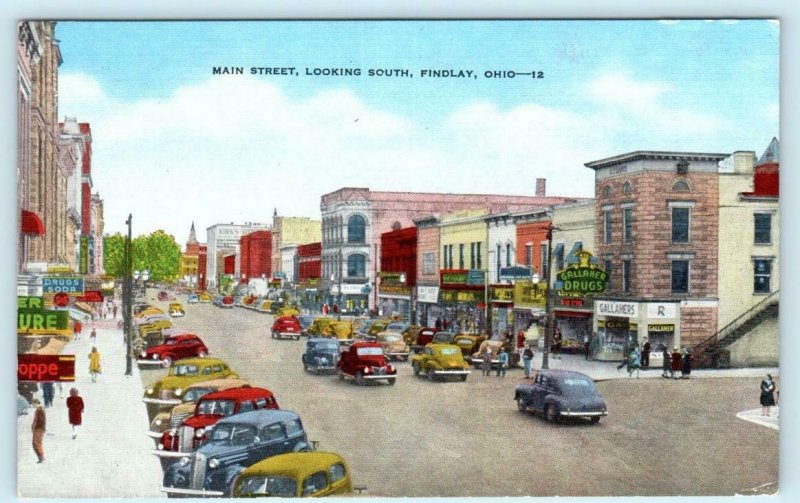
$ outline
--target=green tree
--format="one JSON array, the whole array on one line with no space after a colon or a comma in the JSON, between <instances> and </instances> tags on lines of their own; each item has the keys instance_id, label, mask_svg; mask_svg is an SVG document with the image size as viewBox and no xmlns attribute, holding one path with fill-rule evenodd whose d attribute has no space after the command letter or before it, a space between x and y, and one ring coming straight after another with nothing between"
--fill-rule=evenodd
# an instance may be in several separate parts
<instances>
[{"instance_id":1,"label":"green tree","mask_svg":"<svg viewBox=\"0 0 800 503\"><path fill-rule=\"evenodd\" d=\"M149 270L150 281L172 281L179 273L181 252L180 247L172 236L160 229L148 235L142 235L135 237L132 241L132 270L137 271ZM105 266L107 273L119 278L125 276L124 250L126 238L119 233L105 238L104 243L104 254Z\"/></svg>"},{"instance_id":2,"label":"green tree","mask_svg":"<svg viewBox=\"0 0 800 503\"><path fill-rule=\"evenodd\" d=\"M119 233L104 237L103 250L104 257L103 257L106 274L112 275L116 278L122 278L125 274L125 258L124 253L126 237Z\"/></svg>"}]
</instances>

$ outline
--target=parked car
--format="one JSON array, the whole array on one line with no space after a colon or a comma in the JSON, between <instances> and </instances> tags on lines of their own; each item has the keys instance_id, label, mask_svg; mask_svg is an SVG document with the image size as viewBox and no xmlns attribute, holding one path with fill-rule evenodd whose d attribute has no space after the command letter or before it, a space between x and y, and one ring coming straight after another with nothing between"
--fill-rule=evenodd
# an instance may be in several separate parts
<instances>
[{"instance_id":1,"label":"parked car","mask_svg":"<svg viewBox=\"0 0 800 503\"><path fill-rule=\"evenodd\" d=\"M338 367L337 365L339 358L339 343L329 338L324 338L312 337L307 340L305 351L301 357L304 369L308 371L319 372L336 371Z\"/></svg>"},{"instance_id":2,"label":"parked car","mask_svg":"<svg viewBox=\"0 0 800 503\"><path fill-rule=\"evenodd\" d=\"M354 333L351 322L342 320L343 321L334 321L329 324L326 329L323 330L323 336L335 337L340 344L348 345L354 340Z\"/></svg>"},{"instance_id":3,"label":"parked car","mask_svg":"<svg viewBox=\"0 0 800 503\"><path fill-rule=\"evenodd\" d=\"M182 317L186 314L183 305L180 303L176 302L174 303L170 303L169 308L169 313L171 317Z\"/></svg>"},{"instance_id":4,"label":"parked car","mask_svg":"<svg viewBox=\"0 0 800 503\"><path fill-rule=\"evenodd\" d=\"M410 325L404 329L401 333L405 341L410 347L416 345L419 334L424 327L417 325Z\"/></svg>"},{"instance_id":5,"label":"parked car","mask_svg":"<svg viewBox=\"0 0 800 503\"><path fill-rule=\"evenodd\" d=\"M407 328L411 326L411 324L407 322L399 321L394 321L386 326L385 331L391 331L396 332L402 334Z\"/></svg>"},{"instance_id":6,"label":"parked car","mask_svg":"<svg viewBox=\"0 0 800 503\"><path fill-rule=\"evenodd\" d=\"M316 317L311 325L307 331L309 335L318 336L323 336L325 331L330 323L337 321L332 317L321 316L323 317Z\"/></svg>"},{"instance_id":7,"label":"parked car","mask_svg":"<svg viewBox=\"0 0 800 503\"><path fill-rule=\"evenodd\" d=\"M160 409L180 404L182 394L190 384L197 382L228 377L239 378L238 374L228 367L227 363L219 359L213 358L189 358L173 363L169 370L169 374L146 388L143 399L148 409L148 415L152 419Z\"/></svg>"},{"instance_id":8,"label":"parked car","mask_svg":"<svg viewBox=\"0 0 800 503\"><path fill-rule=\"evenodd\" d=\"M268 457L293 452L310 451L311 447L299 416L295 413L287 410L262 409L220 419L208 434L208 441L194 452L181 458L179 462L171 465L164 473L162 491L172 496L231 496L236 477L246 468Z\"/></svg>"},{"instance_id":9,"label":"parked car","mask_svg":"<svg viewBox=\"0 0 800 503\"><path fill-rule=\"evenodd\" d=\"M457 345L461 350L464 357L468 357L479 350L481 343L487 339L486 335L463 334L459 334L454 339L453 344Z\"/></svg>"},{"instance_id":10,"label":"parked car","mask_svg":"<svg viewBox=\"0 0 800 503\"><path fill-rule=\"evenodd\" d=\"M219 307L228 308L233 308L234 306L234 301L235 303L233 296L227 295L221 298L219 305Z\"/></svg>"},{"instance_id":11,"label":"parked car","mask_svg":"<svg viewBox=\"0 0 800 503\"><path fill-rule=\"evenodd\" d=\"M186 417L179 426L168 429L161 436L159 445L154 453L163 459L174 459L181 456L175 453L182 453L194 451L205 441L207 432L216 422L225 417L240 413L263 409L279 409L278 404L271 391L264 388L252 387L248 385L240 387L223 390L207 394L200 398L196 405L193 415Z\"/></svg>"},{"instance_id":12,"label":"parked car","mask_svg":"<svg viewBox=\"0 0 800 503\"><path fill-rule=\"evenodd\" d=\"M483 364L483 355L487 347L491 348L493 356L491 365L493 369L499 365L499 354L501 349L505 348L509 355L509 368L514 368L518 366L520 357L519 353L515 351L504 341L487 339L481 342L476 352L475 351L469 359L475 368L480 368Z\"/></svg>"},{"instance_id":13,"label":"parked car","mask_svg":"<svg viewBox=\"0 0 800 503\"><path fill-rule=\"evenodd\" d=\"M237 478L234 484L233 497L319 497L337 494L348 494L354 490L348 465L340 455L328 452L314 451L283 454L268 458L246 468Z\"/></svg>"},{"instance_id":14,"label":"parked car","mask_svg":"<svg viewBox=\"0 0 800 503\"><path fill-rule=\"evenodd\" d=\"M352 344L341 355L338 364L338 375L340 380L344 380L345 376L352 376L358 384L364 384L366 380L385 380L393 386L397 377L396 368L388 362L381 344L374 342L360 341Z\"/></svg>"},{"instance_id":15,"label":"parked car","mask_svg":"<svg viewBox=\"0 0 800 503\"><path fill-rule=\"evenodd\" d=\"M159 301L167 301L169 300L169 296L168 292L162 290L158 292L158 297L157 297Z\"/></svg>"},{"instance_id":16,"label":"parked car","mask_svg":"<svg viewBox=\"0 0 800 503\"><path fill-rule=\"evenodd\" d=\"M377 333L385 330L393 321L389 319L377 319L379 320L374 320L365 327L362 327L363 332L362 334L364 338L370 339L375 337Z\"/></svg>"},{"instance_id":17,"label":"parked car","mask_svg":"<svg viewBox=\"0 0 800 503\"><path fill-rule=\"evenodd\" d=\"M314 321L314 316L307 314L301 314L297 316L297 317L301 327L301 335L307 336L309 335L308 330Z\"/></svg>"},{"instance_id":18,"label":"parked car","mask_svg":"<svg viewBox=\"0 0 800 503\"><path fill-rule=\"evenodd\" d=\"M410 352L409 347L404 340L400 332L388 331L389 330L376 333L376 342L380 343L383 347L385 355L390 359L395 359L404 361L408 359Z\"/></svg>"},{"instance_id":19,"label":"parked car","mask_svg":"<svg viewBox=\"0 0 800 503\"><path fill-rule=\"evenodd\" d=\"M203 303L207 303L211 302L212 298L210 294L207 292L203 292L199 294L199 302Z\"/></svg>"},{"instance_id":20,"label":"parked car","mask_svg":"<svg viewBox=\"0 0 800 503\"><path fill-rule=\"evenodd\" d=\"M196 293L192 293L188 295L187 299L187 303L190 304L195 304L199 302L199 297Z\"/></svg>"},{"instance_id":21,"label":"parked car","mask_svg":"<svg viewBox=\"0 0 800 503\"><path fill-rule=\"evenodd\" d=\"M154 345L150 346L141 353L137 363L141 365L156 364L162 365L165 367L170 367L174 361L180 360L186 358L198 357L201 358L205 357L209 352L207 347L200 337L194 334L188 333L182 333L180 334L167 336L161 344Z\"/></svg>"},{"instance_id":22,"label":"parked car","mask_svg":"<svg viewBox=\"0 0 800 503\"><path fill-rule=\"evenodd\" d=\"M542 413L548 421L554 421L561 418L587 418L595 423L608 414L606 403L598 391L595 384L589 376L578 372L562 370L539 370L533 383L516 385L514 398L521 412L529 412Z\"/></svg>"},{"instance_id":23,"label":"parked car","mask_svg":"<svg viewBox=\"0 0 800 503\"><path fill-rule=\"evenodd\" d=\"M431 342L441 344L453 344L455 339L457 335L455 332L449 331L439 331L434 334Z\"/></svg>"},{"instance_id":24,"label":"parked car","mask_svg":"<svg viewBox=\"0 0 800 503\"><path fill-rule=\"evenodd\" d=\"M180 426L185 419L194 413L196 404L199 399L206 395L217 391L249 385L247 380L236 378L223 378L199 382L189 385L186 390L182 395L180 404L176 405L171 409L160 412L153 418L150 425L150 430L146 433L159 444L163 432L171 428L176 428Z\"/></svg>"},{"instance_id":25,"label":"parked car","mask_svg":"<svg viewBox=\"0 0 800 503\"><path fill-rule=\"evenodd\" d=\"M431 382L438 378L457 377L462 381L466 381L470 372L468 363L464 360L462 352L458 346L449 344L441 344L431 343L426 346L421 354L415 355L412 359L412 368L415 375L425 374Z\"/></svg>"},{"instance_id":26,"label":"parked car","mask_svg":"<svg viewBox=\"0 0 800 503\"><path fill-rule=\"evenodd\" d=\"M422 327L416 335L416 339L412 345L412 350L415 352L421 352L424 347L428 344L432 342L435 335L437 331L435 328L427 327Z\"/></svg>"},{"instance_id":27,"label":"parked car","mask_svg":"<svg viewBox=\"0 0 800 503\"><path fill-rule=\"evenodd\" d=\"M275 319L271 328L271 337L282 339L283 337L287 337L299 340L301 332L301 327L298 319L292 316L280 316Z\"/></svg>"}]
</instances>

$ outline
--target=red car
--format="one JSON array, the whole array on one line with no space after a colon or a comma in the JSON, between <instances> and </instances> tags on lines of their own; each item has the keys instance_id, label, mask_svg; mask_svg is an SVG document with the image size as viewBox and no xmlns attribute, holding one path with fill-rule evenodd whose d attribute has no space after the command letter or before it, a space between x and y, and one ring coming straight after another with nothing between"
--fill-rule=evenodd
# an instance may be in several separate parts
<instances>
[{"instance_id":1,"label":"red car","mask_svg":"<svg viewBox=\"0 0 800 503\"><path fill-rule=\"evenodd\" d=\"M208 349L200 337L194 334L188 333L182 333L180 334L170 335L160 344L151 346L141 353L137 363L142 364L162 364L166 367L170 367L173 362L184 358L199 357L204 357L209 353Z\"/></svg>"},{"instance_id":2,"label":"red car","mask_svg":"<svg viewBox=\"0 0 800 503\"><path fill-rule=\"evenodd\" d=\"M421 352L424 347L428 344L432 342L437 329L428 327L423 327L419 332L417 336L416 340L412 346L412 349L417 353Z\"/></svg>"},{"instance_id":3,"label":"red car","mask_svg":"<svg viewBox=\"0 0 800 503\"><path fill-rule=\"evenodd\" d=\"M234 297L230 296L224 296L221 301L220 303L220 307L227 308L233 308L235 303L235 301Z\"/></svg>"},{"instance_id":4,"label":"red car","mask_svg":"<svg viewBox=\"0 0 800 503\"><path fill-rule=\"evenodd\" d=\"M184 420L180 427L167 430L162 435L155 454L160 457L176 458L175 453L184 453L193 451L202 444L205 439L205 434L216 422L225 417L244 412L261 409L280 409L272 393L268 389L245 386L241 386L207 394L200 398L196 406L194 415L190 416Z\"/></svg>"},{"instance_id":5,"label":"red car","mask_svg":"<svg viewBox=\"0 0 800 503\"><path fill-rule=\"evenodd\" d=\"M283 338L284 336L299 340L302 330L302 328L297 318L293 316L281 316L276 318L271 329L271 334L272 338Z\"/></svg>"},{"instance_id":6,"label":"red car","mask_svg":"<svg viewBox=\"0 0 800 503\"><path fill-rule=\"evenodd\" d=\"M158 294L158 300L161 301L165 301L169 300L169 296L167 292L165 291L160 291Z\"/></svg>"},{"instance_id":7,"label":"red car","mask_svg":"<svg viewBox=\"0 0 800 503\"><path fill-rule=\"evenodd\" d=\"M394 385L397 375L396 368L389 363L384 353L383 347L380 343L361 341L351 344L347 350L342 353L338 365L338 375L340 380L344 379L345 375L354 377L357 384L363 384L367 380L386 380L390 385Z\"/></svg>"}]
</instances>

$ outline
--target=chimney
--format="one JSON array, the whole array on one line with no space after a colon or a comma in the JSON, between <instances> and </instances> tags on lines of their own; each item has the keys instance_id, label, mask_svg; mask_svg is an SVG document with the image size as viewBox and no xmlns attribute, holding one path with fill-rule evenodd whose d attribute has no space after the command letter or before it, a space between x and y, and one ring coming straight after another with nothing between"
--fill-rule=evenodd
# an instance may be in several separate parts
<instances>
[{"instance_id":1,"label":"chimney","mask_svg":"<svg viewBox=\"0 0 800 503\"><path fill-rule=\"evenodd\" d=\"M538 197L545 197L546 195L546 179L544 178L537 178L536 181L536 187L535 196Z\"/></svg>"}]
</instances>

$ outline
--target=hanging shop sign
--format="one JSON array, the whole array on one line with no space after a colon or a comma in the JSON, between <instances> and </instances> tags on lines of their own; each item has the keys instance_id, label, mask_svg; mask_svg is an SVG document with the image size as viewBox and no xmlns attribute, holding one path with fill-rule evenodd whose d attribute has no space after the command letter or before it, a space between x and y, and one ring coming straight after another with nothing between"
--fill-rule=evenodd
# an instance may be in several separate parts
<instances>
[{"instance_id":1,"label":"hanging shop sign","mask_svg":"<svg viewBox=\"0 0 800 503\"><path fill-rule=\"evenodd\" d=\"M382 271L378 273L381 284L392 285L401 284L405 283L405 273L395 272Z\"/></svg>"},{"instance_id":2,"label":"hanging shop sign","mask_svg":"<svg viewBox=\"0 0 800 503\"><path fill-rule=\"evenodd\" d=\"M647 326L648 334L650 335L655 334L674 333L675 329L675 324L648 324Z\"/></svg>"},{"instance_id":3,"label":"hanging shop sign","mask_svg":"<svg viewBox=\"0 0 800 503\"><path fill-rule=\"evenodd\" d=\"M439 286L417 286L417 301L423 303L428 303L435 304L438 302L439 292Z\"/></svg>"},{"instance_id":4,"label":"hanging shop sign","mask_svg":"<svg viewBox=\"0 0 800 503\"><path fill-rule=\"evenodd\" d=\"M531 267L523 266L513 266L509 267L501 267L500 272L499 279L502 281L508 280L525 279L530 279L532 276L532 271Z\"/></svg>"},{"instance_id":5,"label":"hanging shop sign","mask_svg":"<svg viewBox=\"0 0 800 503\"><path fill-rule=\"evenodd\" d=\"M86 290L83 296L78 296L74 299L78 302L85 302L94 303L103 302L104 296L102 292L98 290Z\"/></svg>"},{"instance_id":6,"label":"hanging shop sign","mask_svg":"<svg viewBox=\"0 0 800 503\"><path fill-rule=\"evenodd\" d=\"M89 245L88 236L80 236L80 253L79 274L88 274L89 250Z\"/></svg>"},{"instance_id":7,"label":"hanging shop sign","mask_svg":"<svg viewBox=\"0 0 800 503\"><path fill-rule=\"evenodd\" d=\"M514 286L489 286L489 292L490 300L493 302L505 302L512 303L514 300Z\"/></svg>"},{"instance_id":8,"label":"hanging shop sign","mask_svg":"<svg viewBox=\"0 0 800 503\"><path fill-rule=\"evenodd\" d=\"M484 302L484 291L462 290L441 290L440 293L442 302L469 302L473 303Z\"/></svg>"},{"instance_id":9,"label":"hanging shop sign","mask_svg":"<svg viewBox=\"0 0 800 503\"><path fill-rule=\"evenodd\" d=\"M84 285L83 278L77 277L43 277L43 294L48 294L67 293L68 295L75 296L83 295L84 291Z\"/></svg>"},{"instance_id":10,"label":"hanging shop sign","mask_svg":"<svg viewBox=\"0 0 800 503\"><path fill-rule=\"evenodd\" d=\"M602 316L614 316L632 318L638 318L638 303L634 302L613 301L597 300L595 303L595 314Z\"/></svg>"},{"instance_id":11,"label":"hanging shop sign","mask_svg":"<svg viewBox=\"0 0 800 503\"><path fill-rule=\"evenodd\" d=\"M75 273L69 265L63 264L47 264L47 274L67 274L71 275Z\"/></svg>"},{"instance_id":12,"label":"hanging shop sign","mask_svg":"<svg viewBox=\"0 0 800 503\"><path fill-rule=\"evenodd\" d=\"M605 292L608 278L608 274L597 266L592 260L592 254L586 250L575 253L578 258L578 262L570 265L557 273L557 280L556 287L559 296L583 296L589 294L597 294Z\"/></svg>"},{"instance_id":13,"label":"hanging shop sign","mask_svg":"<svg viewBox=\"0 0 800 503\"><path fill-rule=\"evenodd\" d=\"M18 365L17 369L19 382L25 381L42 382L50 381L57 382L71 382L75 380L75 355L49 355L27 354L18 354Z\"/></svg>"},{"instance_id":14,"label":"hanging shop sign","mask_svg":"<svg viewBox=\"0 0 800 503\"><path fill-rule=\"evenodd\" d=\"M535 283L529 280L527 281L517 281L514 286L514 295L513 299L515 307L535 308L544 309L546 305L547 285L545 282Z\"/></svg>"},{"instance_id":15,"label":"hanging shop sign","mask_svg":"<svg viewBox=\"0 0 800 503\"><path fill-rule=\"evenodd\" d=\"M379 295L383 294L398 295L410 297L411 293L411 288L402 284L380 284L378 287L378 293Z\"/></svg>"},{"instance_id":16,"label":"hanging shop sign","mask_svg":"<svg viewBox=\"0 0 800 503\"><path fill-rule=\"evenodd\" d=\"M69 328L69 313L65 310L49 310L44 308L44 302L42 297L18 297L18 325L17 332L29 334L46 333L53 333L61 331L67 331Z\"/></svg>"},{"instance_id":17,"label":"hanging shop sign","mask_svg":"<svg viewBox=\"0 0 800 503\"><path fill-rule=\"evenodd\" d=\"M480 285L485 285L485 271L476 269L470 269L467 274L466 284L475 286Z\"/></svg>"}]
</instances>

